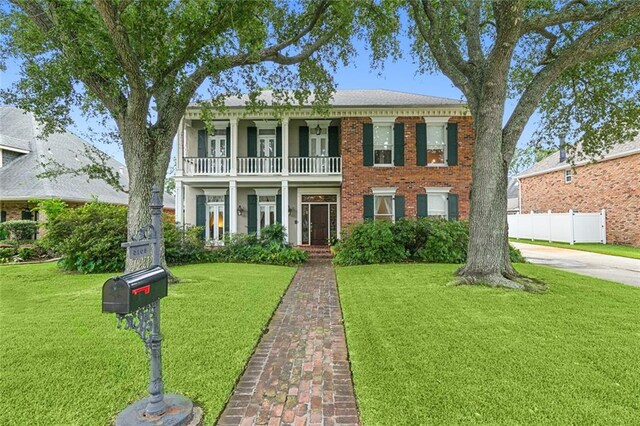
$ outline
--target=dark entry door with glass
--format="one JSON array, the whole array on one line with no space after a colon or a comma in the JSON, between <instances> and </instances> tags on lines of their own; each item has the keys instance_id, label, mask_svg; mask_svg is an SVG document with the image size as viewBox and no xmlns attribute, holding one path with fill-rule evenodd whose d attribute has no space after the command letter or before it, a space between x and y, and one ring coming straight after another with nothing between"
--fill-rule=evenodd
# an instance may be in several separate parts
<instances>
[{"instance_id":1,"label":"dark entry door with glass","mask_svg":"<svg viewBox=\"0 0 640 426\"><path fill-rule=\"evenodd\" d=\"M311 207L311 245L326 245L328 241L328 204L318 204L316 205L312 204Z\"/></svg>"}]
</instances>

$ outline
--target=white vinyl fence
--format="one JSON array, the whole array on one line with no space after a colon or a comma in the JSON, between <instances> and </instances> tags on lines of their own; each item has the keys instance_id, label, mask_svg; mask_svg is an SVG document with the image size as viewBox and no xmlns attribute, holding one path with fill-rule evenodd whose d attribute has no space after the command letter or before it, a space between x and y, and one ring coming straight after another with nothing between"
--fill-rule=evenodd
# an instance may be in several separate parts
<instances>
[{"instance_id":1,"label":"white vinyl fence","mask_svg":"<svg viewBox=\"0 0 640 426\"><path fill-rule=\"evenodd\" d=\"M544 240L551 242L582 243L599 243L606 244L606 221L605 208L601 212L589 213L576 213L571 210L567 213L554 213L550 210L546 213L517 214L508 216L509 238Z\"/></svg>"}]
</instances>

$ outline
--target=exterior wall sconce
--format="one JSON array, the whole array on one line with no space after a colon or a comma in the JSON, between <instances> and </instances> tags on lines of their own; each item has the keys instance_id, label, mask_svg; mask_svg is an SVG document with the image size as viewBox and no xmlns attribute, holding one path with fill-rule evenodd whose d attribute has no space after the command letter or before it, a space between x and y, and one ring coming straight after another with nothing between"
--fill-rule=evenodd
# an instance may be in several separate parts
<instances>
[{"instance_id":1,"label":"exterior wall sconce","mask_svg":"<svg viewBox=\"0 0 640 426\"><path fill-rule=\"evenodd\" d=\"M319 127L319 123L315 128L315 133L316 135L320 135L322 130L320 126Z\"/></svg>"},{"instance_id":2,"label":"exterior wall sconce","mask_svg":"<svg viewBox=\"0 0 640 426\"><path fill-rule=\"evenodd\" d=\"M240 204L237 209L237 212L238 216L242 216L244 211L243 207Z\"/></svg>"}]
</instances>

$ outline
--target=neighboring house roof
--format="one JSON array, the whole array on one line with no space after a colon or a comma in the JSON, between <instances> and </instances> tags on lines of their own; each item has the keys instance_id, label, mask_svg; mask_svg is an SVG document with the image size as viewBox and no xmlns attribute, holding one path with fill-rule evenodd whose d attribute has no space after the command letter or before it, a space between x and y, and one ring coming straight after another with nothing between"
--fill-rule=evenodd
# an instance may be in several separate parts
<instances>
[{"instance_id":1,"label":"neighboring house roof","mask_svg":"<svg viewBox=\"0 0 640 426\"><path fill-rule=\"evenodd\" d=\"M627 142L613 145L611 149L605 154L599 158L595 159L584 159L579 147L574 154L574 158L580 159L574 165L584 165L594 161L598 162L640 153L640 133L634 140ZM559 150L548 156L520 174L517 178L524 178L569 168L571 167L571 159L568 154L565 161L560 162L560 152Z\"/></svg>"},{"instance_id":2,"label":"neighboring house roof","mask_svg":"<svg viewBox=\"0 0 640 426\"><path fill-rule=\"evenodd\" d=\"M378 89L354 89L350 90L336 90L333 95L329 105L336 107L373 107L377 106L388 107L393 106L400 107L423 106L451 106L458 107L466 104L464 100L439 97L395 91ZM243 95L240 97L230 97L225 100L225 106L230 108L245 107L249 99L248 95ZM273 91L269 90L266 90L257 98L269 105L273 104ZM199 104L192 104L196 108ZM310 106L311 102L307 104Z\"/></svg>"},{"instance_id":3,"label":"neighboring house roof","mask_svg":"<svg viewBox=\"0 0 640 426\"><path fill-rule=\"evenodd\" d=\"M128 194L117 190L102 180L98 179L90 179L86 176L63 175L56 178L38 178L37 176L45 171L43 164L54 161L74 169L90 164L92 160L86 156L87 149L96 149L79 137L69 132L51 134L43 138L39 137L41 128L32 114L14 107L0 106L0 141L9 149L18 147L29 152L0 168L0 200L26 200L34 198L59 198L67 201L84 202L90 201L94 198L104 202L128 205ZM128 188L128 176L124 165L109 157L106 164L120 175L120 183L124 188ZM172 197L164 195L165 207L173 208L174 204Z\"/></svg>"}]
</instances>

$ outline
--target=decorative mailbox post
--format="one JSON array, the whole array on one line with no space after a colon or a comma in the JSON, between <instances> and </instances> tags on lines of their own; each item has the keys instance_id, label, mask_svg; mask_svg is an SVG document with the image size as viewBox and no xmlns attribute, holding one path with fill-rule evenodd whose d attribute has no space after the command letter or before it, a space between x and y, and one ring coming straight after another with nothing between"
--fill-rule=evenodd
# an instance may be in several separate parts
<instances>
[{"instance_id":1,"label":"decorative mailbox post","mask_svg":"<svg viewBox=\"0 0 640 426\"><path fill-rule=\"evenodd\" d=\"M135 426L152 425L175 426L189 425L193 418L193 403L186 398L173 394L165 394L162 376L160 318L160 299L168 295L168 272L160 266L160 245L162 237L162 225L161 221L162 203L160 192L154 184L152 195L151 206L152 223L140 230L134 240L121 245L127 248L127 257L132 258L142 258L153 254L152 267L109 279L104 283L102 291L102 313L115 313L118 319L118 329L124 324L124 329L132 329L140 336L150 357L150 383L148 387L149 397L136 402L122 411L116 418L116 426Z\"/></svg>"}]
</instances>

